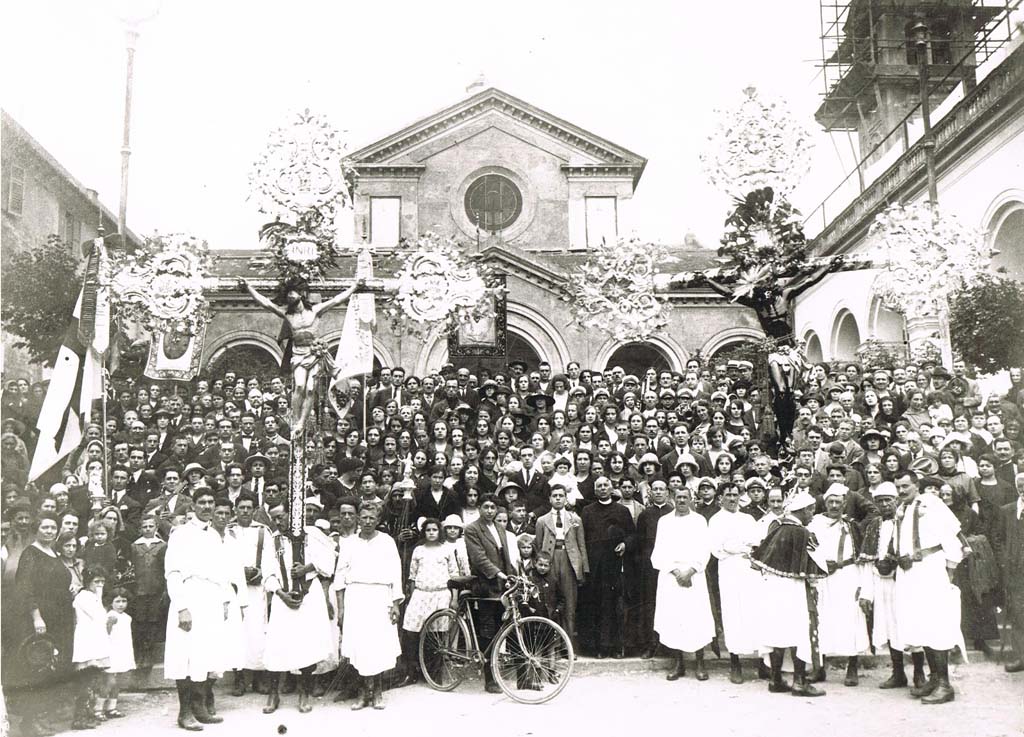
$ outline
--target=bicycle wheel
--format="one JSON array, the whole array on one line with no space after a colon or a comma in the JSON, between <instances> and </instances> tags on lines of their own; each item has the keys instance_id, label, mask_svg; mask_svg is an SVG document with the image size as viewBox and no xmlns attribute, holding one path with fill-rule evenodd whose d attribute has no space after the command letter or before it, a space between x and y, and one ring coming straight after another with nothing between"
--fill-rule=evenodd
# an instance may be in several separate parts
<instances>
[{"instance_id":1,"label":"bicycle wheel","mask_svg":"<svg viewBox=\"0 0 1024 737\"><path fill-rule=\"evenodd\" d=\"M496 636L491 655L491 664L496 681L504 693L517 702L528 704L543 703L553 698L563 690L572 674L574 663L574 655L570 639L564 630L554 622L544 617L530 616L521 619L518 628L513 621L506 625Z\"/></svg>"},{"instance_id":2,"label":"bicycle wheel","mask_svg":"<svg viewBox=\"0 0 1024 737\"><path fill-rule=\"evenodd\" d=\"M453 609L444 609L433 613L426 620L421 628L419 644L419 662L426 681L435 690L450 691L457 687L465 677L465 671L474 666L476 655L472 645L468 626Z\"/></svg>"}]
</instances>

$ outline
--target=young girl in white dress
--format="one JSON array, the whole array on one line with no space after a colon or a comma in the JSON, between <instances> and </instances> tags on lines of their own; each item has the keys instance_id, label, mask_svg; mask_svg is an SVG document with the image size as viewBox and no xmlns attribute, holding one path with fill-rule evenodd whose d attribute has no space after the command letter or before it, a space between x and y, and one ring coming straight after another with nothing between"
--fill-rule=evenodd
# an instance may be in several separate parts
<instances>
[{"instance_id":1,"label":"young girl in white dress","mask_svg":"<svg viewBox=\"0 0 1024 737\"><path fill-rule=\"evenodd\" d=\"M96 699L96 691L102 688L103 673L110 664L110 643L108 633L108 615L103 603L103 590L108 573L101 567L97 566L85 570L83 577L84 588L77 593L73 602L75 623L72 660L79 679L72 728L77 730L94 728L98 722L106 718Z\"/></svg>"},{"instance_id":2,"label":"young girl in white dress","mask_svg":"<svg viewBox=\"0 0 1024 737\"><path fill-rule=\"evenodd\" d=\"M406 673L413 679L418 678L418 635L426 619L436 611L450 607L452 597L448 584L449 579L460 574L452 549L441 541L441 522L435 518L427 518L420 524L424 541L413 550L409 573L412 592L406 608L402 627L406 645L403 649L408 659L405 665Z\"/></svg>"},{"instance_id":3,"label":"young girl in white dress","mask_svg":"<svg viewBox=\"0 0 1024 737\"><path fill-rule=\"evenodd\" d=\"M111 592L108 627L110 646L110 664L105 677L105 696L103 711L107 718L119 718L125 715L118 710L118 701L119 691L118 674L132 672L136 669L132 633L132 618L126 611L130 597L126 589L118 587Z\"/></svg>"}]
</instances>

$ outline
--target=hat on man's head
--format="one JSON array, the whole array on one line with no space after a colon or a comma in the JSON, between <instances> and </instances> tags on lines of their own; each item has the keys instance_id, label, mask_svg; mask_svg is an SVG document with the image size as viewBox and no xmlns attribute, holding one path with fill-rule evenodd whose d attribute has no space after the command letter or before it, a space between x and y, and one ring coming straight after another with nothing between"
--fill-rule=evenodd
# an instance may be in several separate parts
<instances>
[{"instance_id":1,"label":"hat on man's head","mask_svg":"<svg viewBox=\"0 0 1024 737\"><path fill-rule=\"evenodd\" d=\"M809 493L805 491L800 491L789 498L785 505L788 512L794 512L814 506L816 502L815 498Z\"/></svg>"},{"instance_id":2,"label":"hat on man's head","mask_svg":"<svg viewBox=\"0 0 1024 737\"><path fill-rule=\"evenodd\" d=\"M889 481L882 481L872 492L872 497L876 499L880 497L897 497L898 493L895 484Z\"/></svg>"},{"instance_id":3,"label":"hat on man's head","mask_svg":"<svg viewBox=\"0 0 1024 737\"><path fill-rule=\"evenodd\" d=\"M845 497L850 490L849 487L844 484L834 483L827 488L823 494L823 498L827 500L830 497L836 496L841 497Z\"/></svg>"}]
</instances>

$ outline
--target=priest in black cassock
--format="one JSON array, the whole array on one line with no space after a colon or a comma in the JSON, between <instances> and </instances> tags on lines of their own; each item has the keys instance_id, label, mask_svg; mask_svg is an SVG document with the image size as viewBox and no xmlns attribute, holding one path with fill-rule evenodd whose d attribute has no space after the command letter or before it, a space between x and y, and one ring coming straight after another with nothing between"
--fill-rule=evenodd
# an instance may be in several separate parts
<instances>
[{"instance_id":1,"label":"priest in black cassock","mask_svg":"<svg viewBox=\"0 0 1024 737\"><path fill-rule=\"evenodd\" d=\"M668 488L665 481L659 479L652 482L648 494L649 506L640 513L636 523L636 531L632 545L636 550L637 566L639 578L639 604L635 609L627 612L627 624L637 628L636 638L642 649L642 658L653 658L658 646L658 637L654 630L654 620L658 574L651 564L651 557L655 544L658 521L664 516L672 512L674 508L668 499Z\"/></svg>"},{"instance_id":2,"label":"priest in black cassock","mask_svg":"<svg viewBox=\"0 0 1024 737\"><path fill-rule=\"evenodd\" d=\"M578 625L584 646L594 649L598 658L604 658L611 654L617 658L624 657L623 561L627 548L635 535L635 528L631 514L627 508L612 500L612 481L604 475L594 481L595 503L587 505L582 512L583 529L590 569L589 580L581 598Z\"/></svg>"}]
</instances>

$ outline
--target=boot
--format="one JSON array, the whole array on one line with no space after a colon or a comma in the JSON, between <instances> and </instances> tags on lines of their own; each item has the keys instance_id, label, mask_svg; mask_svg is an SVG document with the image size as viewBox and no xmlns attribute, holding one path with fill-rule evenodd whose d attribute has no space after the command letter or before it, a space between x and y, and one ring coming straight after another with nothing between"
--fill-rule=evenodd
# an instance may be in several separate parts
<instances>
[{"instance_id":1,"label":"boot","mask_svg":"<svg viewBox=\"0 0 1024 737\"><path fill-rule=\"evenodd\" d=\"M374 682L373 688L373 692L371 704L373 709L378 710L383 710L385 706L383 698L382 677L380 674L372 678Z\"/></svg>"},{"instance_id":2,"label":"boot","mask_svg":"<svg viewBox=\"0 0 1024 737\"><path fill-rule=\"evenodd\" d=\"M887 689L902 688L908 686L908 681L904 669L904 657L902 652L894 649L890 647L890 653L892 668L892 673L888 679L879 684L879 689Z\"/></svg>"},{"instance_id":3,"label":"boot","mask_svg":"<svg viewBox=\"0 0 1024 737\"><path fill-rule=\"evenodd\" d=\"M207 707L207 685L210 681L205 681L197 683L192 682L192 711L196 720L202 724L215 724L223 722L223 718L210 713Z\"/></svg>"},{"instance_id":4,"label":"boot","mask_svg":"<svg viewBox=\"0 0 1024 737\"><path fill-rule=\"evenodd\" d=\"M738 655L730 654L730 682L734 684L742 684L743 682L742 666Z\"/></svg>"},{"instance_id":5,"label":"boot","mask_svg":"<svg viewBox=\"0 0 1024 737\"><path fill-rule=\"evenodd\" d=\"M809 683L806 676L806 664L798 658L794 657L794 684L791 692L793 696L814 697L824 696L825 692Z\"/></svg>"},{"instance_id":6,"label":"boot","mask_svg":"<svg viewBox=\"0 0 1024 737\"><path fill-rule=\"evenodd\" d=\"M237 669L233 671L233 681L232 696L237 697L244 696L247 690L246 687L245 670L239 670Z\"/></svg>"},{"instance_id":7,"label":"boot","mask_svg":"<svg viewBox=\"0 0 1024 737\"><path fill-rule=\"evenodd\" d=\"M313 677L313 683L311 691L311 696L315 698L321 698L326 694L332 673L324 673Z\"/></svg>"},{"instance_id":8,"label":"boot","mask_svg":"<svg viewBox=\"0 0 1024 737\"><path fill-rule=\"evenodd\" d=\"M938 673L937 678L937 685L930 694L922 697L921 703L931 705L946 703L953 701L955 697L955 693L949 681L948 667L950 650L937 650L933 652Z\"/></svg>"},{"instance_id":9,"label":"boot","mask_svg":"<svg viewBox=\"0 0 1024 737\"><path fill-rule=\"evenodd\" d=\"M922 698L926 696L930 696L938 686L938 681L937 666L935 660L935 651L925 647L924 658L928 661L929 671L928 679L920 687L916 685L917 681L917 673L915 668L915 686L911 689L910 693L913 698Z\"/></svg>"},{"instance_id":10,"label":"boot","mask_svg":"<svg viewBox=\"0 0 1024 737\"><path fill-rule=\"evenodd\" d=\"M299 695L298 702L298 711L304 714L312 711L311 696L311 682L313 677L311 673L302 672L298 678L298 691Z\"/></svg>"},{"instance_id":11,"label":"boot","mask_svg":"<svg viewBox=\"0 0 1024 737\"><path fill-rule=\"evenodd\" d=\"M181 679L176 681L176 685L179 703L179 709L177 721L178 727L187 731L203 731L203 726L194 719L192 708L192 701L193 695L192 684L189 679Z\"/></svg>"},{"instance_id":12,"label":"boot","mask_svg":"<svg viewBox=\"0 0 1024 737\"><path fill-rule=\"evenodd\" d=\"M923 652L915 652L911 654L913 667L913 686L919 688L924 686L927 680L924 673L924 668L925 658Z\"/></svg>"},{"instance_id":13,"label":"boot","mask_svg":"<svg viewBox=\"0 0 1024 737\"><path fill-rule=\"evenodd\" d=\"M770 676L769 689L770 693L786 693L791 691L792 687L782 679L782 667L784 656L784 650L776 648L772 650L769 656L770 662Z\"/></svg>"},{"instance_id":14,"label":"boot","mask_svg":"<svg viewBox=\"0 0 1024 737\"><path fill-rule=\"evenodd\" d=\"M204 704L208 713L212 716L216 716L217 714L214 691L214 684L216 683L216 679L209 678L206 682L204 693L205 693Z\"/></svg>"},{"instance_id":15,"label":"boot","mask_svg":"<svg viewBox=\"0 0 1024 737\"><path fill-rule=\"evenodd\" d=\"M370 706L372 702L372 689L370 685L371 677L365 677L359 676L359 694L357 700L351 706L351 710L356 711Z\"/></svg>"},{"instance_id":16,"label":"boot","mask_svg":"<svg viewBox=\"0 0 1024 737\"><path fill-rule=\"evenodd\" d=\"M676 651L674 667L665 678L670 681L675 681L684 676L686 672L684 656L682 651Z\"/></svg>"},{"instance_id":17,"label":"boot","mask_svg":"<svg viewBox=\"0 0 1024 737\"><path fill-rule=\"evenodd\" d=\"M858 656L853 656L848 658L846 675L844 681L844 685L848 687L853 687L857 686L859 682L858 673Z\"/></svg>"},{"instance_id":18,"label":"boot","mask_svg":"<svg viewBox=\"0 0 1024 737\"><path fill-rule=\"evenodd\" d=\"M705 667L703 648L699 648L695 653L696 666L695 671L696 680L701 681L706 681L709 677Z\"/></svg>"},{"instance_id":19,"label":"boot","mask_svg":"<svg viewBox=\"0 0 1024 737\"><path fill-rule=\"evenodd\" d=\"M757 676L759 680L769 680L771 677L771 671L769 667L765 665L762 658L758 656L757 665Z\"/></svg>"},{"instance_id":20,"label":"boot","mask_svg":"<svg viewBox=\"0 0 1024 737\"><path fill-rule=\"evenodd\" d=\"M296 689L296 679L294 675L290 673L285 673L284 675L283 682L280 687L280 693L282 694L289 695L295 693Z\"/></svg>"},{"instance_id":21,"label":"boot","mask_svg":"<svg viewBox=\"0 0 1024 737\"><path fill-rule=\"evenodd\" d=\"M263 714L272 714L279 708L280 702L279 686L280 680L280 673L276 672L267 672L265 675L265 682L268 686L267 701L262 710Z\"/></svg>"}]
</instances>

